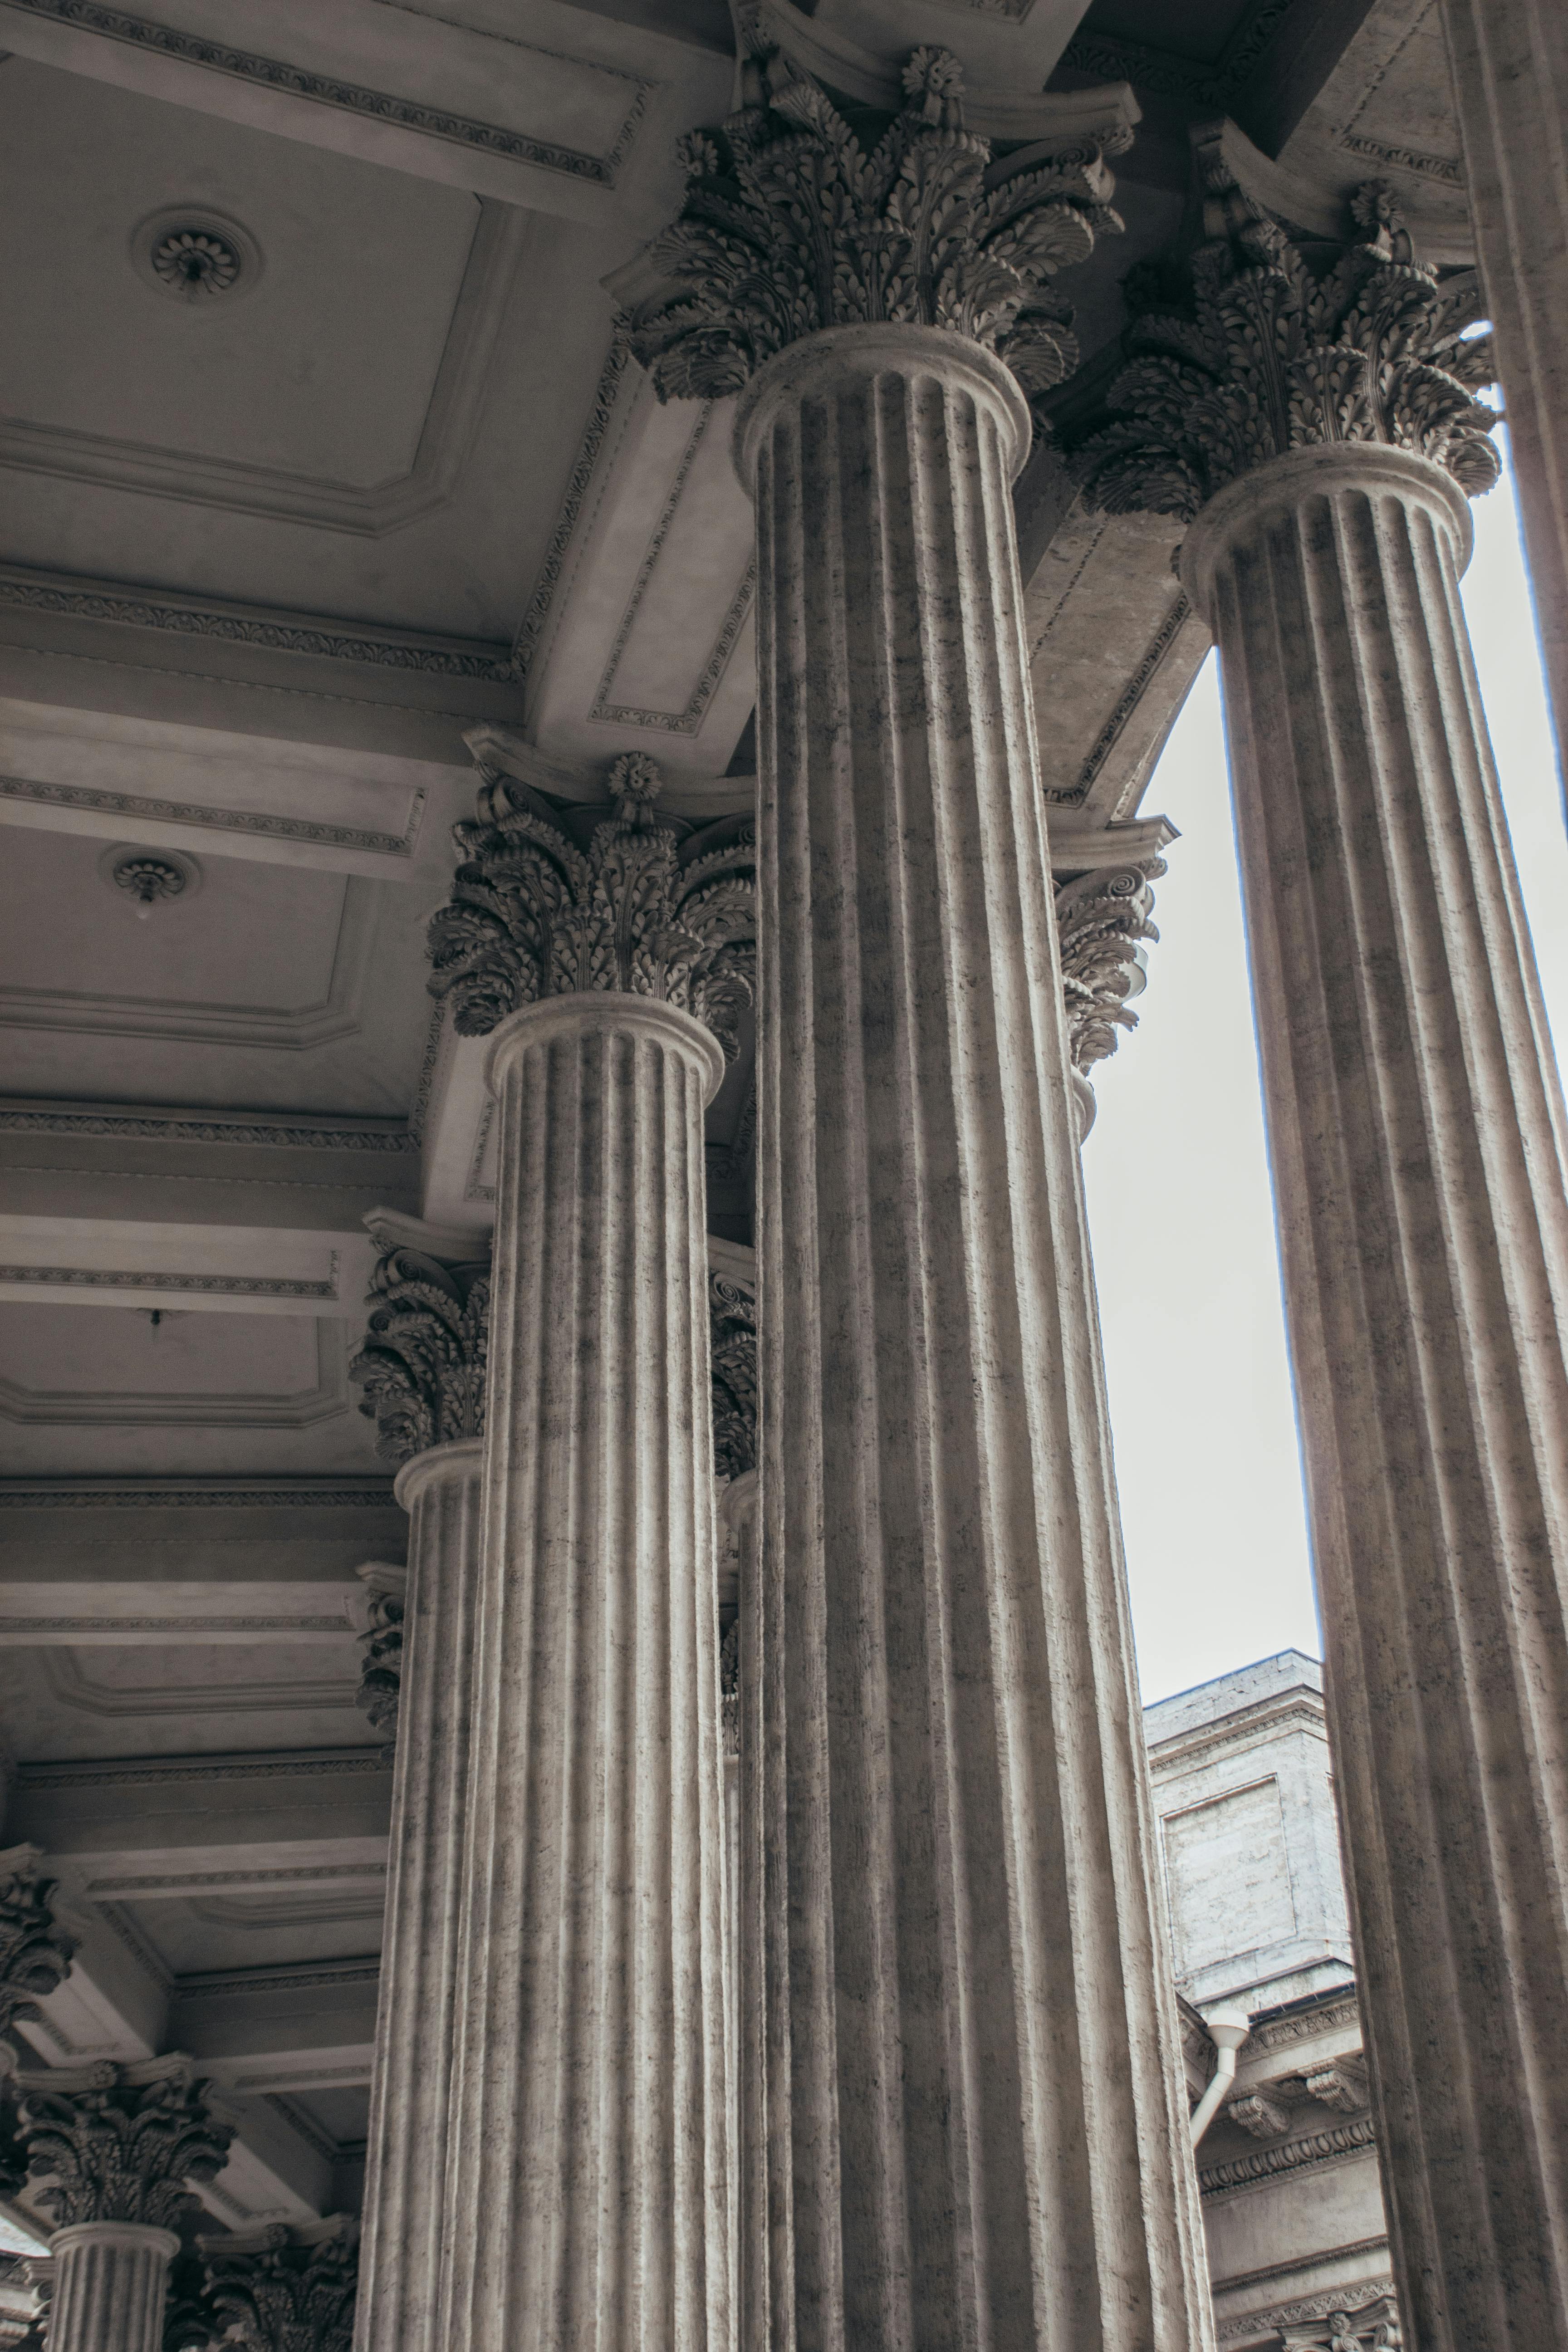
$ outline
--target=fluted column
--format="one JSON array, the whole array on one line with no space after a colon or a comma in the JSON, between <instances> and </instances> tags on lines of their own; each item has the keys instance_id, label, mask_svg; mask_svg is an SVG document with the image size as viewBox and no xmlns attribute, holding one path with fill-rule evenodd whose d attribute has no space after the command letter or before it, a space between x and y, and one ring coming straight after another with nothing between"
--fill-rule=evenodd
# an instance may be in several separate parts
<instances>
[{"instance_id":1,"label":"fluted column","mask_svg":"<svg viewBox=\"0 0 1568 2352\"><path fill-rule=\"evenodd\" d=\"M55 2266L48 2321L48 2352L161 2352L168 2269L181 2244L171 2230L118 2221L87 2221L55 2231L49 2242Z\"/></svg>"},{"instance_id":2,"label":"fluted column","mask_svg":"<svg viewBox=\"0 0 1568 2352\"><path fill-rule=\"evenodd\" d=\"M1462 142L1469 215L1497 342L1534 604L1556 725L1560 769L1568 785L1568 16L1555 0L1441 0L1452 64L1454 103Z\"/></svg>"},{"instance_id":3,"label":"fluted column","mask_svg":"<svg viewBox=\"0 0 1568 2352\"><path fill-rule=\"evenodd\" d=\"M34 2200L52 2210L58 2224L49 2241L53 2269L47 2338L51 2352L161 2352L169 2266L181 2246L173 2226L195 2203L189 2183L214 2179L225 2163L232 2128L211 2116L189 2060L174 2054L145 2061L14 2073L17 2135L28 2159Z\"/></svg>"},{"instance_id":4,"label":"fluted column","mask_svg":"<svg viewBox=\"0 0 1568 2352\"><path fill-rule=\"evenodd\" d=\"M752 961L751 832L734 824L699 834L657 815L652 763L626 758L612 772L615 815L582 815L583 848L523 783L488 773L453 898L432 925L433 986L454 996L459 1029L488 1034L499 1153L480 1580L461 1901L460 2008L448 2183L442 2352L515 2352L594 2346L596 2352L726 2352L731 2340L724 2012L724 1866L702 1125Z\"/></svg>"},{"instance_id":5,"label":"fluted column","mask_svg":"<svg viewBox=\"0 0 1568 2352\"><path fill-rule=\"evenodd\" d=\"M379 1426L378 1452L400 1464L395 1491L411 1523L400 1628L373 1627L363 1701L376 1725L395 1738L387 1899L367 2149L362 2276L354 2337L362 2352L443 2352L439 2303L458 2010L468 1992L458 1957L466 1793L477 1676L483 1405L490 1271L479 1242L416 1227L413 1220L377 1215L369 1222L386 1245L377 1266L366 1346L353 1366Z\"/></svg>"},{"instance_id":6,"label":"fluted column","mask_svg":"<svg viewBox=\"0 0 1568 2352\"><path fill-rule=\"evenodd\" d=\"M1163 1948L1082 1197L1010 490L1031 441L1025 393L1071 365L1064 310L1041 283L1115 220L1099 157L1037 147L1016 180L962 124L956 61L921 49L904 75L910 102L872 159L806 78L752 67L749 108L693 144L687 212L614 286L664 390L742 389L736 456L758 517L761 1395L760 1877L743 1913L763 1979L743 2047L745 2116L762 2115L766 2179L748 2183L745 2305L775 2352L909 2352L915 2346L1077 2352L1185 2352L1209 2339L1171 1982Z\"/></svg>"},{"instance_id":7,"label":"fluted column","mask_svg":"<svg viewBox=\"0 0 1568 2352\"><path fill-rule=\"evenodd\" d=\"M1467 493L1495 478L1489 413L1468 396L1489 358L1464 331L1482 299L1472 276L1420 267L1384 188L1360 193L1337 265L1303 305L1304 265L1284 233L1213 174L1206 183L1219 233L1192 258L1189 315L1178 324L1171 278L1138 338L1148 350L1110 394L1123 418L1087 455L1091 479L1119 504L1142 492L1190 514L1182 577L1218 639L1288 1311L1328 1664L1327 1699L1399 2306L1415 2352L1565 2352L1568 2336L1568 1234L1557 1087L1457 583L1471 545Z\"/></svg>"},{"instance_id":8,"label":"fluted column","mask_svg":"<svg viewBox=\"0 0 1568 2352\"><path fill-rule=\"evenodd\" d=\"M1183 570L1220 644L1271 1147L1329 1673L1328 1697L1401 2303L1420 2352L1538 2352L1568 2345L1568 1225L1540 998L1457 589L1470 544L1468 501L1447 475L1418 456L1364 446L1295 453L1219 493L1188 535Z\"/></svg>"}]
</instances>

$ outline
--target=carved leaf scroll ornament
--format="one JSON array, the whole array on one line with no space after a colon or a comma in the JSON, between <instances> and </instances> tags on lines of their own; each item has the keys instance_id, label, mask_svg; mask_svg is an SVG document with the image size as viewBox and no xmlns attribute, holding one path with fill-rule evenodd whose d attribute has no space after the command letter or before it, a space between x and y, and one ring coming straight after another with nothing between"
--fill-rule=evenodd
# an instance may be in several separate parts
<instances>
[{"instance_id":1,"label":"carved leaf scroll ornament","mask_svg":"<svg viewBox=\"0 0 1568 2352\"><path fill-rule=\"evenodd\" d=\"M78 1943L53 1917L55 1882L39 1876L40 1849L19 1845L0 1853L0 2032L18 2017L31 2014L33 2002L56 1991L68 1972Z\"/></svg>"},{"instance_id":2,"label":"carved leaf scroll ornament","mask_svg":"<svg viewBox=\"0 0 1568 2352\"><path fill-rule=\"evenodd\" d=\"M461 853L450 901L432 917L428 934L431 994L453 999L455 1026L461 1035L486 1035L513 1010L552 995L601 990L641 994L670 1003L705 1023L732 1059L741 1009L752 999L755 975L754 837L751 824L724 819L697 834L655 815L659 774L652 760L634 752L616 760L608 782L616 814L595 825L584 849L574 841L564 816L525 783L482 770L477 820L453 828Z\"/></svg>"},{"instance_id":3,"label":"carved leaf scroll ornament","mask_svg":"<svg viewBox=\"0 0 1568 2352\"><path fill-rule=\"evenodd\" d=\"M211 2116L187 2061L175 2057L125 2065L104 2062L83 2070L59 2069L52 2078L34 2073L17 2075L16 2129L26 2148L34 2200L53 2212L56 2228L99 2221L116 2221L166 2228L176 2227L194 2201L188 2180L210 2181L224 2168L234 2128Z\"/></svg>"},{"instance_id":4,"label":"carved leaf scroll ornament","mask_svg":"<svg viewBox=\"0 0 1568 2352\"><path fill-rule=\"evenodd\" d=\"M708 1281L711 1350L710 1363L715 1475L722 1480L731 1480L756 1467L758 1388L756 1299L749 1283L712 1271Z\"/></svg>"},{"instance_id":5,"label":"carved leaf scroll ornament","mask_svg":"<svg viewBox=\"0 0 1568 2352\"><path fill-rule=\"evenodd\" d=\"M1475 270L1443 273L1415 261L1395 203L1379 182L1360 189L1350 208L1357 237L1342 245L1298 244L1241 191L1215 145L1205 154L1205 224L1223 226L1184 261L1155 260L1130 271L1124 289L1133 316L1126 344L1136 356L1110 385L1105 404L1116 419L1080 446L1073 465L1091 500L1109 512L1144 510L1190 519L1226 484L1291 449L1339 442L1378 442L1426 457L1444 467L1469 496L1491 488L1500 467L1489 437L1497 415L1473 394L1496 376L1490 334L1469 334L1487 307Z\"/></svg>"},{"instance_id":6,"label":"carved leaf scroll ornament","mask_svg":"<svg viewBox=\"0 0 1568 2352\"><path fill-rule=\"evenodd\" d=\"M350 2352L353 2330L358 2258L358 2226L335 2216L339 2226L329 2235L323 2224L295 2231L278 2223L258 2233L261 2243L248 2242L232 2252L216 2238L201 2241L206 2258L207 2298L222 2326L221 2342L251 2352Z\"/></svg>"},{"instance_id":7,"label":"carved leaf scroll ornament","mask_svg":"<svg viewBox=\"0 0 1568 2352\"><path fill-rule=\"evenodd\" d=\"M873 149L867 150L821 85L772 50L743 61L742 107L719 131L691 132L680 144L689 186L680 216L608 284L659 398L715 399L738 391L766 360L809 333L846 324L891 321L944 328L975 341L1005 360L1027 394L1057 385L1079 364L1070 309L1049 287L1057 272L1089 257L1097 235L1123 226L1109 204L1114 185L1099 144L1030 145L996 159L990 142L963 128L961 66L948 50L918 48L903 69L904 105Z\"/></svg>"},{"instance_id":8,"label":"carved leaf scroll ornament","mask_svg":"<svg viewBox=\"0 0 1568 2352\"><path fill-rule=\"evenodd\" d=\"M1137 1027L1137 1019L1125 1000L1141 992L1144 984L1142 944L1158 940L1160 933L1151 919L1153 898L1151 883L1167 871L1163 858L1151 857L1123 866L1093 871L1063 886L1055 897L1069 1054L1074 1067L1081 1076L1117 1050L1121 1033Z\"/></svg>"},{"instance_id":9,"label":"carved leaf scroll ornament","mask_svg":"<svg viewBox=\"0 0 1568 2352\"><path fill-rule=\"evenodd\" d=\"M489 1261L448 1265L411 1248L395 1246L381 1255L372 1276L370 1314L364 1345L349 1368L363 1390L360 1410L377 1423L376 1452L384 1459L402 1464L434 1445L482 1436L490 1281Z\"/></svg>"}]
</instances>

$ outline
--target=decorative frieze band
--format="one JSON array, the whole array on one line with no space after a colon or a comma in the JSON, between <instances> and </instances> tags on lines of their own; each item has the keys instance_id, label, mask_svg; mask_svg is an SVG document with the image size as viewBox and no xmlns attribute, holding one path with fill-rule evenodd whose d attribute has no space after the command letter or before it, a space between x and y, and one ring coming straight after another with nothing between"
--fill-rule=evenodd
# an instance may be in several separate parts
<instances>
[{"instance_id":1,"label":"decorative frieze band","mask_svg":"<svg viewBox=\"0 0 1568 2352\"><path fill-rule=\"evenodd\" d=\"M1279 2146L1265 2147L1238 2159L1200 2167L1198 2175L1201 2195L1211 2197L1273 2177L1356 2155L1375 2147L1375 2135L1370 2115L1324 2132Z\"/></svg>"},{"instance_id":2,"label":"decorative frieze band","mask_svg":"<svg viewBox=\"0 0 1568 2352\"><path fill-rule=\"evenodd\" d=\"M339 1254L331 1254L331 1275L324 1280L35 1265L0 1265L0 1285L36 1286L246 1297L337 1300Z\"/></svg>"}]
</instances>

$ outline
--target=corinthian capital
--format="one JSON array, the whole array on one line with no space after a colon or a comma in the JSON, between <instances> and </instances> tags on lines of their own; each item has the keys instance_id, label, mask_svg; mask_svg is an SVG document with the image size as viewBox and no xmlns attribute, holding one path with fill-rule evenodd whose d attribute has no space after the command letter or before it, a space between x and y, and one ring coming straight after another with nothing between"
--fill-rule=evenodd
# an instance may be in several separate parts
<instances>
[{"instance_id":1,"label":"corinthian capital","mask_svg":"<svg viewBox=\"0 0 1568 2352\"><path fill-rule=\"evenodd\" d=\"M217 2340L250 2352L350 2352L353 2330L358 2255L358 2225L344 2214L321 2221L290 2226L279 2224L223 2239L205 2237L198 2242L206 2262L206 2301L218 2321Z\"/></svg>"},{"instance_id":2,"label":"corinthian capital","mask_svg":"<svg viewBox=\"0 0 1568 2352\"><path fill-rule=\"evenodd\" d=\"M711 1385L715 1474L724 1481L737 1477L756 1467L758 1391L756 1301L753 1285L734 1276L710 1270L709 1281Z\"/></svg>"},{"instance_id":3,"label":"corinthian capital","mask_svg":"<svg viewBox=\"0 0 1568 2352\"><path fill-rule=\"evenodd\" d=\"M351 1375L363 1385L361 1411L377 1423L377 1454L400 1465L434 1445L483 1435L490 1271L488 1258L449 1265L400 1242L384 1249L372 1276L370 1314L364 1345L350 1365Z\"/></svg>"},{"instance_id":4,"label":"corinthian capital","mask_svg":"<svg viewBox=\"0 0 1568 2352\"><path fill-rule=\"evenodd\" d=\"M1415 261L1397 208L1383 184L1368 184L1353 198L1343 242L1296 242L1239 189L1215 142L1200 152L1210 237L1186 258L1145 263L1129 274L1125 290L1133 319L1126 341L1134 356L1106 395L1115 421L1084 443L1074 462L1093 500L1109 511L1149 510L1190 519L1226 484L1291 449L1336 443L1381 443L1426 457L1444 467L1470 496L1491 488L1500 462L1488 438L1497 416L1472 394L1495 376L1490 337L1467 333L1487 309L1475 270L1439 271Z\"/></svg>"},{"instance_id":5,"label":"corinthian capital","mask_svg":"<svg viewBox=\"0 0 1568 2352\"><path fill-rule=\"evenodd\" d=\"M1073 1066L1081 1076L1117 1050L1121 1033L1138 1024L1126 1002L1144 988L1143 942L1157 941L1160 933L1151 919L1153 898L1151 883L1167 871L1163 858L1153 856L1084 874L1058 890L1055 896L1069 1052Z\"/></svg>"},{"instance_id":6,"label":"corinthian capital","mask_svg":"<svg viewBox=\"0 0 1568 2352\"><path fill-rule=\"evenodd\" d=\"M615 815L596 824L581 811L555 807L528 783L482 768L477 820L453 828L461 855L450 902L434 915L429 928L430 993L453 999L455 1027L464 1035L486 1035L510 1013L549 995L613 990L663 1000L702 1020L731 1054L740 1009L752 995L755 958L753 827L740 819L725 818L700 831L655 814L660 779L652 760L635 752L617 759L608 778Z\"/></svg>"},{"instance_id":7,"label":"corinthian capital","mask_svg":"<svg viewBox=\"0 0 1568 2352\"><path fill-rule=\"evenodd\" d=\"M26 2151L34 2200L52 2211L57 2228L91 2221L119 2221L162 2228L174 2227L193 2200L188 2181L213 2179L224 2167L233 2129L209 2114L188 2058L176 2054L122 2065L108 2063L16 2074L17 2135Z\"/></svg>"},{"instance_id":8,"label":"corinthian capital","mask_svg":"<svg viewBox=\"0 0 1568 2352\"><path fill-rule=\"evenodd\" d=\"M27 1844L0 1851L0 2032L20 2014L26 2014L32 2002L55 1991L67 1975L77 1942L54 1920L51 1905L55 1883L39 1876L42 1851Z\"/></svg>"},{"instance_id":9,"label":"corinthian capital","mask_svg":"<svg viewBox=\"0 0 1568 2352\"><path fill-rule=\"evenodd\" d=\"M1058 384L1079 362L1069 308L1049 289L1056 273L1089 255L1097 232L1122 226L1108 204L1114 185L1098 144L1082 142L1045 155L1033 144L1017 168L994 160L989 142L963 129L959 61L943 48L921 47L904 68L905 106L873 150L866 150L822 86L774 53L745 62L745 103L719 131L693 132L681 143L689 186L681 215L632 263L606 281L659 397L716 398L738 391L761 364L795 341L819 330L858 323L895 322L944 328L977 341L1006 362L1027 394Z\"/></svg>"}]
</instances>

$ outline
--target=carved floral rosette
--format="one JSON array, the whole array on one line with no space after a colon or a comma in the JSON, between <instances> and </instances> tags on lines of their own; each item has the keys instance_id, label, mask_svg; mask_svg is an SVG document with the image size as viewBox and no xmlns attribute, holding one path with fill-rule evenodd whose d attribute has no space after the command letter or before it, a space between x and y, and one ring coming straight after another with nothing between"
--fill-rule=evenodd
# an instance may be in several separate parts
<instances>
[{"instance_id":1,"label":"carved floral rosette","mask_svg":"<svg viewBox=\"0 0 1568 2352\"><path fill-rule=\"evenodd\" d=\"M742 59L742 105L719 131L692 132L680 144L689 184L680 216L607 284L659 397L718 398L738 391L765 362L799 339L827 328L882 321L949 329L1002 357L1028 394L1057 385L1079 364L1070 308L1050 286L1058 271L1089 257L1098 234L1122 226L1109 203L1114 186L1099 144L1030 145L1005 161L963 124L960 62L942 47L916 49L903 71L905 104L874 148L866 149L821 84L770 49Z\"/></svg>"},{"instance_id":2,"label":"carved floral rosette","mask_svg":"<svg viewBox=\"0 0 1568 2352\"><path fill-rule=\"evenodd\" d=\"M752 1000L755 971L754 827L742 819L727 818L699 831L655 814L659 772L643 754L626 754L616 762L608 779L615 816L594 824L584 846L573 835L583 828L581 814L555 807L529 785L483 769L476 820L453 828L460 856L450 900L429 923L430 992L453 1002L455 1028L464 1036L488 1035L510 1012L552 995L606 990L648 996L689 1012L709 1027L732 1059L741 1010Z\"/></svg>"},{"instance_id":3,"label":"carved floral rosette","mask_svg":"<svg viewBox=\"0 0 1568 2352\"><path fill-rule=\"evenodd\" d=\"M1164 258L1140 265L1126 278L1131 364L1112 382L1105 404L1115 420L1081 444L1073 465L1091 500L1109 512L1148 510L1190 520L1225 485L1292 449L1337 443L1382 443L1424 456L1444 467L1470 496L1491 488L1500 462L1488 437L1497 415L1473 395L1495 377L1490 335L1471 333L1487 307L1474 269L1443 271L1415 261L1396 205L1383 183L1368 183L1352 200L1348 241L1296 241L1237 186L1215 139L1200 151L1209 238L1185 259Z\"/></svg>"}]
</instances>

